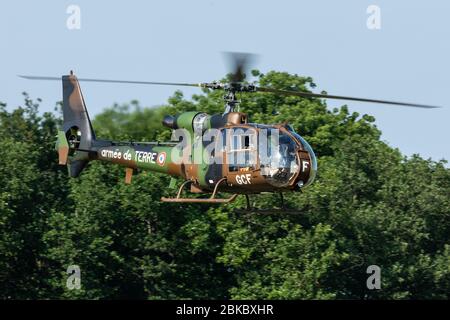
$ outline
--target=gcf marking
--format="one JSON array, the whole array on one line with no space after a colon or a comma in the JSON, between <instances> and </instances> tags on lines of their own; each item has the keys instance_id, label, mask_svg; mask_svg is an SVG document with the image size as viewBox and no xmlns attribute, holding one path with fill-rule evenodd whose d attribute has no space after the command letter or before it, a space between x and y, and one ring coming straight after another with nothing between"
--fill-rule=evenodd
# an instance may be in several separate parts
<instances>
[{"instance_id":1,"label":"gcf marking","mask_svg":"<svg viewBox=\"0 0 450 320\"><path fill-rule=\"evenodd\" d=\"M166 154L165 152L162 152L158 155L157 160L157 164L161 166L164 166L166 158Z\"/></svg>"},{"instance_id":2,"label":"gcf marking","mask_svg":"<svg viewBox=\"0 0 450 320\"><path fill-rule=\"evenodd\" d=\"M237 175L236 178L236 182L241 185L244 184L251 184L251 174L245 174L241 175Z\"/></svg>"}]
</instances>

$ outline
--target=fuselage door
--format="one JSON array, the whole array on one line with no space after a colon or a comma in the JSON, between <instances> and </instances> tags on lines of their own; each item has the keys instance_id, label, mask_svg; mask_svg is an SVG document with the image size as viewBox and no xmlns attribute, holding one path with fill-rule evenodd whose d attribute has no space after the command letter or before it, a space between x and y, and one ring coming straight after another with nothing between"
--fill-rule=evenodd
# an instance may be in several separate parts
<instances>
[{"instance_id":1,"label":"fuselage door","mask_svg":"<svg viewBox=\"0 0 450 320\"><path fill-rule=\"evenodd\" d=\"M257 144L257 132L254 128L242 127L234 127L222 129L222 139L227 142L224 148L224 173L228 180L228 184L246 186L250 186L254 177L254 172L259 169Z\"/></svg>"}]
</instances>

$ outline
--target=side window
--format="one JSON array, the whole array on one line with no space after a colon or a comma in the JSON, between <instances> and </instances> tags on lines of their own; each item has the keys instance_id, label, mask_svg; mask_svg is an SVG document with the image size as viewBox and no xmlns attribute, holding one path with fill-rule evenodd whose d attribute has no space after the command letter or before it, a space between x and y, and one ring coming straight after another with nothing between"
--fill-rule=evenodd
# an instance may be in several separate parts
<instances>
[{"instance_id":1,"label":"side window","mask_svg":"<svg viewBox=\"0 0 450 320\"><path fill-rule=\"evenodd\" d=\"M221 132L221 141L218 143L221 143L220 149L223 153L224 152L227 150L227 143L228 129L222 129Z\"/></svg>"},{"instance_id":2,"label":"side window","mask_svg":"<svg viewBox=\"0 0 450 320\"><path fill-rule=\"evenodd\" d=\"M229 149L231 151L256 150L256 132L252 130L243 131L242 129L240 130L236 129L233 131L231 131L231 145Z\"/></svg>"},{"instance_id":3,"label":"side window","mask_svg":"<svg viewBox=\"0 0 450 320\"><path fill-rule=\"evenodd\" d=\"M231 141L232 141L231 148L232 151L241 149L240 138L240 136L236 134L233 133Z\"/></svg>"},{"instance_id":4,"label":"side window","mask_svg":"<svg viewBox=\"0 0 450 320\"><path fill-rule=\"evenodd\" d=\"M227 159L229 167L229 171L247 171L254 170L257 164L256 133L255 129L243 128L233 128L227 130L228 136L229 145L227 149Z\"/></svg>"},{"instance_id":5,"label":"side window","mask_svg":"<svg viewBox=\"0 0 450 320\"><path fill-rule=\"evenodd\" d=\"M243 137L244 141L244 149L249 149L250 147L250 136L247 135Z\"/></svg>"}]
</instances>

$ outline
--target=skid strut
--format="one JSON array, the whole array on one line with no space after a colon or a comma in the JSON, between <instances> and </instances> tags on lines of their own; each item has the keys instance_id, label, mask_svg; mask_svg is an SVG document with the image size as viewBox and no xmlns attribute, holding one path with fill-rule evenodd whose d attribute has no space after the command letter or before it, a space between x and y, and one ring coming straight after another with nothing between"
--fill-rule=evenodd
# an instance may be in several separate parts
<instances>
[{"instance_id":1,"label":"skid strut","mask_svg":"<svg viewBox=\"0 0 450 320\"><path fill-rule=\"evenodd\" d=\"M235 200L238 194L234 194L228 198L215 198L218 188L219 184L227 180L225 177L218 181L215 185L213 192L210 198L181 198L181 194L183 189L188 183L192 183L191 179L186 181L180 186L176 198L170 198L162 197L160 201L167 202L190 203L229 203Z\"/></svg>"}]
</instances>

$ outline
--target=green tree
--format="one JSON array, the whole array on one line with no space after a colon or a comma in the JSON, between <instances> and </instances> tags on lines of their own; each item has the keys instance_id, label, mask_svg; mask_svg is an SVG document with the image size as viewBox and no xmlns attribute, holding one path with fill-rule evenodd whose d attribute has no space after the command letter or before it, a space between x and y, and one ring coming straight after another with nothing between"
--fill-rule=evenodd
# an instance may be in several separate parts
<instances>
[{"instance_id":1,"label":"green tree","mask_svg":"<svg viewBox=\"0 0 450 320\"><path fill-rule=\"evenodd\" d=\"M137 172L131 185L124 184L124 168L93 161L77 180L68 178L66 169L57 165L57 157L53 148L59 117L48 113L39 115L38 104L25 95L25 105L9 112L3 104L0 109L0 276L1 298L176 299L260 298L267 299L448 299L450 290L450 172L445 161L436 162L415 156L407 158L380 139L381 132L376 128L373 117L350 112L346 106L330 111L322 100L254 93L241 95L241 109L250 114L250 121L261 123L290 123L296 131L309 141L319 158L319 169L316 181L301 193L287 193L284 200L299 214L271 214L241 213L236 209L244 205L243 198L228 206L161 203L159 199L174 192L169 187L169 177L155 173ZM155 108L144 108L137 102L113 106L95 117L93 123L98 137L130 140L168 140L171 132L160 124L164 115L196 110L211 113L222 112L222 92L206 90L186 100L181 92L175 92L166 105ZM263 74L253 71L261 85L294 90L310 90L316 87L311 78L274 71ZM369 290L366 286L369 265L380 265L382 290ZM68 290L66 268L77 264L81 269L81 290ZM277 195L264 194L251 198L260 208L277 205Z\"/></svg>"},{"instance_id":2,"label":"green tree","mask_svg":"<svg viewBox=\"0 0 450 320\"><path fill-rule=\"evenodd\" d=\"M53 142L58 122L52 114L46 113L41 116L38 113L38 102L34 102L25 93L25 100L24 107L20 107L11 112L6 111L6 104L1 104L0 109L0 215L0 268L1 298L38 298L50 296L52 291L46 280L49 276L48 271L51 266L44 255L45 249L45 244L42 240L42 235L47 229L47 220L54 208L65 210L67 189L64 182L65 176L56 165L56 157L53 150Z\"/></svg>"}]
</instances>

